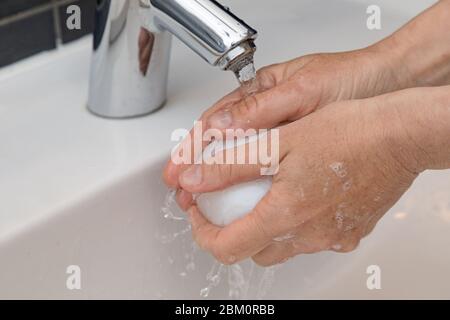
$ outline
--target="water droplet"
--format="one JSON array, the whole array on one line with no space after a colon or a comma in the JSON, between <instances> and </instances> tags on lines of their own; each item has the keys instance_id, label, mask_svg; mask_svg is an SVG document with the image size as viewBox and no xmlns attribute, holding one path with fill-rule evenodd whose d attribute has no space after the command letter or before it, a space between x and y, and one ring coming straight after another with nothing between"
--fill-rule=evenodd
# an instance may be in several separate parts
<instances>
[{"instance_id":1,"label":"water droplet","mask_svg":"<svg viewBox=\"0 0 450 320\"><path fill-rule=\"evenodd\" d=\"M210 293L210 288L208 287L206 287L200 290L200 295L201 297L206 298L208 297Z\"/></svg>"},{"instance_id":2,"label":"water droplet","mask_svg":"<svg viewBox=\"0 0 450 320\"><path fill-rule=\"evenodd\" d=\"M337 162L333 163L329 166L334 173L340 178L345 178L343 177L347 176L347 172L345 168L343 163L341 162Z\"/></svg>"}]
</instances>

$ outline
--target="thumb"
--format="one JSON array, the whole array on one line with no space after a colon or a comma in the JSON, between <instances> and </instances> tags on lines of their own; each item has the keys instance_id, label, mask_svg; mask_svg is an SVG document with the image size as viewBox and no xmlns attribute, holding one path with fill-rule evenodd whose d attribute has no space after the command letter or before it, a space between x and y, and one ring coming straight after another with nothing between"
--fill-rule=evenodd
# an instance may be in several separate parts
<instances>
[{"instance_id":1,"label":"thumb","mask_svg":"<svg viewBox=\"0 0 450 320\"><path fill-rule=\"evenodd\" d=\"M286 140L286 134L283 128L278 129L271 129L269 133L262 135L257 139L247 143L224 149L215 153L212 163L205 155L202 159L202 164L192 165L180 174L179 181L179 185L185 190L191 193L199 193L210 192L223 189L235 184L257 179L264 175L276 174L281 159L283 159L289 151L289 145L283 141Z\"/></svg>"},{"instance_id":2,"label":"thumb","mask_svg":"<svg viewBox=\"0 0 450 320\"><path fill-rule=\"evenodd\" d=\"M295 79L287 80L269 89L245 96L231 105L216 111L208 116L207 123L208 127L222 130L230 128L237 128L246 129L273 128L284 122L297 120L310 113L315 110L320 101L320 88L316 85L312 85L310 81L305 77L295 77Z\"/></svg>"}]
</instances>

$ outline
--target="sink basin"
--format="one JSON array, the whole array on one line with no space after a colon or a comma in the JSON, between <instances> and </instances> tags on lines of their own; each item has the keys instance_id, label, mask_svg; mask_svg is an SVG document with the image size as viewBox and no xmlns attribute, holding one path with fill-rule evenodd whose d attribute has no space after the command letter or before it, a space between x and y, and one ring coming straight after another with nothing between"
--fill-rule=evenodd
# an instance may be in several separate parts
<instances>
[{"instance_id":1,"label":"sink basin","mask_svg":"<svg viewBox=\"0 0 450 320\"><path fill-rule=\"evenodd\" d=\"M186 299L207 298L226 299L231 297L276 299L351 298L389 299L394 298L450 298L450 258L447 253L450 246L450 171L426 172L388 213L369 237L363 241L357 251L348 254L324 253L300 256L279 267L266 269L253 267L249 261L235 268L218 266L210 256L194 247L183 213L175 211L176 219L164 219L162 210L168 192L160 178L164 163L174 143L170 141L170 133L176 128L189 128L204 109L236 86L232 75L211 68L178 41L174 42L168 100L166 107L148 117L126 120L108 120L95 117L86 111L87 83L92 40L87 38L53 52L43 54L0 71L0 268L0 298L123 299ZM314 52L345 50L365 46L386 36L433 2L420 0L408 1L407 9L398 1L299 1L277 0L277 13L273 14L273 1L261 0L235 1L222 1L259 30L256 63L260 66ZM382 30L368 31L365 24L367 5L376 3L382 8ZM369 290L366 284L368 266L379 266L381 273L381 290ZM81 290L69 290L67 267L77 265L81 271ZM250 284L238 284L241 270ZM239 296L232 290L241 289Z\"/></svg>"}]
</instances>

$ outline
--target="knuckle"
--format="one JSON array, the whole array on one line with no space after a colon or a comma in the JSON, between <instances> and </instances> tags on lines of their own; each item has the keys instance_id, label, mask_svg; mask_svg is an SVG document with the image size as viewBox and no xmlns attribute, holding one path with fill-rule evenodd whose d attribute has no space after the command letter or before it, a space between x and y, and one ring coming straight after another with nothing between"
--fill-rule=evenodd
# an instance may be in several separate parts
<instances>
[{"instance_id":1,"label":"knuckle","mask_svg":"<svg viewBox=\"0 0 450 320\"><path fill-rule=\"evenodd\" d=\"M274 236L274 232L270 229L271 224L270 220L267 216L267 214L263 214L263 211L261 211L257 208L255 208L253 212L254 213L248 216L253 218L253 223L254 227L258 232L262 234L264 238L270 238Z\"/></svg>"},{"instance_id":2,"label":"knuckle","mask_svg":"<svg viewBox=\"0 0 450 320\"><path fill-rule=\"evenodd\" d=\"M223 254L215 250L212 253L212 254L216 260L222 264L226 265L226 260Z\"/></svg>"},{"instance_id":3,"label":"knuckle","mask_svg":"<svg viewBox=\"0 0 450 320\"><path fill-rule=\"evenodd\" d=\"M275 63L277 64L268 65L261 68L257 71L257 76L259 80L265 81L270 80L268 81L273 81L274 79L274 71L279 67L283 65L279 63Z\"/></svg>"},{"instance_id":4,"label":"knuckle","mask_svg":"<svg viewBox=\"0 0 450 320\"><path fill-rule=\"evenodd\" d=\"M242 101L239 108L238 107L238 112L242 115L247 115L258 114L260 107L259 101L254 94L249 96L245 97Z\"/></svg>"},{"instance_id":5,"label":"knuckle","mask_svg":"<svg viewBox=\"0 0 450 320\"><path fill-rule=\"evenodd\" d=\"M311 239L311 241L305 245L303 249L303 253L311 254L312 253L316 253L329 250L332 245L332 240L327 238L325 239L319 238L315 238L317 239Z\"/></svg>"},{"instance_id":6,"label":"knuckle","mask_svg":"<svg viewBox=\"0 0 450 320\"><path fill-rule=\"evenodd\" d=\"M319 252L329 250L329 248L333 245L333 241L331 239L327 238L325 239L323 239L317 240L316 246L315 246L318 251Z\"/></svg>"},{"instance_id":7,"label":"knuckle","mask_svg":"<svg viewBox=\"0 0 450 320\"><path fill-rule=\"evenodd\" d=\"M208 110L202 112L199 119L200 121L203 120L207 119L210 115L211 114L211 110L208 109Z\"/></svg>"},{"instance_id":8,"label":"knuckle","mask_svg":"<svg viewBox=\"0 0 450 320\"><path fill-rule=\"evenodd\" d=\"M200 236L200 228L193 228L192 233L192 235L193 239L202 250L208 251L209 247L207 242Z\"/></svg>"},{"instance_id":9,"label":"knuckle","mask_svg":"<svg viewBox=\"0 0 450 320\"><path fill-rule=\"evenodd\" d=\"M232 177L233 169L231 165L218 165L217 168L218 174L222 181L222 182L226 183L231 181Z\"/></svg>"},{"instance_id":10,"label":"knuckle","mask_svg":"<svg viewBox=\"0 0 450 320\"><path fill-rule=\"evenodd\" d=\"M304 93L302 94L309 92L313 90L311 83L314 82L313 76L310 74L302 74L304 73L296 75L295 80L292 81L292 85L295 91L299 93Z\"/></svg>"},{"instance_id":11,"label":"knuckle","mask_svg":"<svg viewBox=\"0 0 450 320\"><path fill-rule=\"evenodd\" d=\"M312 244L303 244L299 245L296 246L298 246L297 251L298 254L310 254L317 253L323 250L316 245Z\"/></svg>"},{"instance_id":12,"label":"knuckle","mask_svg":"<svg viewBox=\"0 0 450 320\"><path fill-rule=\"evenodd\" d=\"M274 65L269 65L267 66L262 67L257 71L257 75L262 77L267 75L267 73L270 73L271 67L272 69Z\"/></svg>"},{"instance_id":13,"label":"knuckle","mask_svg":"<svg viewBox=\"0 0 450 320\"><path fill-rule=\"evenodd\" d=\"M212 251L212 253L216 260L225 265L231 265L235 263L236 262L234 256L216 249Z\"/></svg>"},{"instance_id":14,"label":"knuckle","mask_svg":"<svg viewBox=\"0 0 450 320\"><path fill-rule=\"evenodd\" d=\"M197 244L201 250L203 250L207 251L208 249L207 243L200 238L198 232L199 231L193 230L192 235L194 242L197 243Z\"/></svg>"},{"instance_id":15,"label":"knuckle","mask_svg":"<svg viewBox=\"0 0 450 320\"><path fill-rule=\"evenodd\" d=\"M258 83L262 89L265 88L269 88L275 86L277 82L277 72L279 64L277 64L268 66L262 68L257 71L257 79Z\"/></svg>"},{"instance_id":16,"label":"knuckle","mask_svg":"<svg viewBox=\"0 0 450 320\"><path fill-rule=\"evenodd\" d=\"M360 240L358 239L352 239L343 245L340 251L341 252L346 253L351 252L357 249L360 243Z\"/></svg>"},{"instance_id":17,"label":"knuckle","mask_svg":"<svg viewBox=\"0 0 450 320\"><path fill-rule=\"evenodd\" d=\"M236 256L233 252L229 247L228 245L217 245L212 248L211 247L211 252L216 259L221 263L225 265L231 265L237 262Z\"/></svg>"}]
</instances>

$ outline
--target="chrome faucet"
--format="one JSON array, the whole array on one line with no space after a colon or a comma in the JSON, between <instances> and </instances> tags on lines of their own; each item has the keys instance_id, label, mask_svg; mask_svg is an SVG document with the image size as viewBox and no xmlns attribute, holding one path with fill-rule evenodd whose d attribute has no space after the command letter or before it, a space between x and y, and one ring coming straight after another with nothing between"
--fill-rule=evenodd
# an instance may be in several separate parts
<instances>
[{"instance_id":1,"label":"chrome faucet","mask_svg":"<svg viewBox=\"0 0 450 320\"><path fill-rule=\"evenodd\" d=\"M166 100L171 41L171 34L177 37L211 65L237 73L251 62L256 48L254 44L257 32L217 2L213 0L97 0L96 23L94 34L94 51L91 68L88 105L89 110L96 115L112 118L123 118L141 116L152 112L163 106Z\"/></svg>"}]
</instances>

